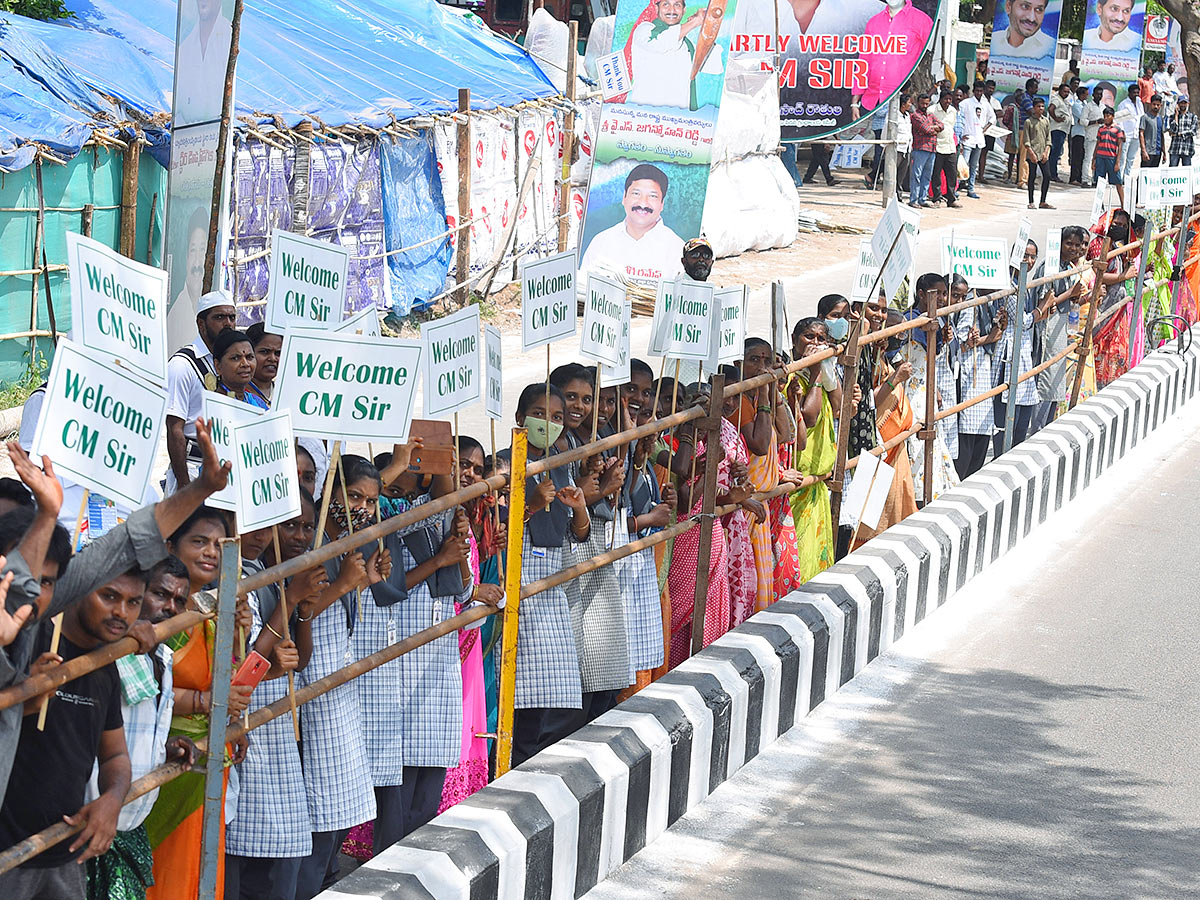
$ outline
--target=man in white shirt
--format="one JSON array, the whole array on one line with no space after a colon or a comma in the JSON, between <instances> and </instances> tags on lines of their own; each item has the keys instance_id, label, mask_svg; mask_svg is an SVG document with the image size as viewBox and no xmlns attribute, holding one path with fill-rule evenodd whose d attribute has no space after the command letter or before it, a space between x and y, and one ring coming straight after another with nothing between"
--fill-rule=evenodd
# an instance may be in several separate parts
<instances>
[{"instance_id":1,"label":"man in white shirt","mask_svg":"<svg viewBox=\"0 0 1200 900\"><path fill-rule=\"evenodd\" d=\"M1141 119L1145 111L1144 106L1140 99L1138 86L1134 84L1128 88L1128 96L1117 107L1114 123L1121 127L1125 134L1125 142L1124 159L1120 162L1122 179L1126 181L1140 152L1138 136Z\"/></svg>"},{"instance_id":2,"label":"man in white shirt","mask_svg":"<svg viewBox=\"0 0 1200 900\"><path fill-rule=\"evenodd\" d=\"M658 15L656 19L639 23L631 35L631 75L632 83L627 100L631 103L689 109L691 104L691 70L693 62L694 41L686 36L703 22L704 12L699 10L683 22L684 0L657 0Z\"/></svg>"},{"instance_id":3,"label":"man in white shirt","mask_svg":"<svg viewBox=\"0 0 1200 900\"><path fill-rule=\"evenodd\" d=\"M936 143L936 154L932 177L933 203L940 199L941 185L944 178L945 190L944 198L948 207L957 208L961 206L956 199L957 169L957 147L955 141L955 128L959 112L952 105L952 95L950 91L944 90L940 93L938 106L930 108L931 115L944 126L937 134Z\"/></svg>"},{"instance_id":4,"label":"man in white shirt","mask_svg":"<svg viewBox=\"0 0 1200 900\"><path fill-rule=\"evenodd\" d=\"M1086 127L1085 134L1083 168L1083 184L1089 187L1094 186L1094 179L1088 177L1092 170L1092 163L1097 142L1098 129L1103 120L1103 111L1106 105L1103 101L1103 89L1100 85L1092 89L1091 97L1087 101L1085 107Z\"/></svg>"},{"instance_id":5,"label":"man in white shirt","mask_svg":"<svg viewBox=\"0 0 1200 900\"><path fill-rule=\"evenodd\" d=\"M662 221L662 213L669 182L667 175L656 166L643 163L634 167L626 178L622 205L626 213L623 221L595 235L584 251L580 267L581 272L606 271L618 273L631 281L651 284L665 278L675 278L682 270L683 240Z\"/></svg>"},{"instance_id":6,"label":"man in white shirt","mask_svg":"<svg viewBox=\"0 0 1200 900\"><path fill-rule=\"evenodd\" d=\"M1041 31L1047 0L1006 0L1005 8L1009 23L1007 28L994 34L991 45L991 56L998 57L1024 59L1040 59L1054 55L1055 41L1051 36Z\"/></svg>"},{"instance_id":7,"label":"man in white shirt","mask_svg":"<svg viewBox=\"0 0 1200 900\"><path fill-rule=\"evenodd\" d=\"M1062 82L1050 96L1047 110L1050 128L1051 146L1049 162L1052 182L1060 181L1058 173L1061 156L1068 137L1072 122L1069 84Z\"/></svg>"},{"instance_id":8,"label":"man in white shirt","mask_svg":"<svg viewBox=\"0 0 1200 900\"><path fill-rule=\"evenodd\" d=\"M1127 52L1139 48L1141 43L1141 35L1128 29L1134 3L1133 0L1098 0L1096 5L1098 21L1097 27L1085 30L1083 38L1083 49L1087 49L1115 52Z\"/></svg>"},{"instance_id":9,"label":"man in white shirt","mask_svg":"<svg viewBox=\"0 0 1200 900\"><path fill-rule=\"evenodd\" d=\"M215 290L201 296L197 308L196 322L198 335L192 343L173 354L168 361L167 378L168 405L166 417L168 455L170 463L166 479L166 491L168 495L189 483L192 477L188 469L189 460L197 469L201 460L199 448L196 444L196 419L203 413L204 390L216 388L216 376L211 348L218 334L236 325L236 311L232 297L225 291Z\"/></svg>"},{"instance_id":10,"label":"man in white shirt","mask_svg":"<svg viewBox=\"0 0 1200 900\"><path fill-rule=\"evenodd\" d=\"M1168 118L1174 114L1176 102L1179 95L1178 85L1173 75L1173 65L1170 72L1164 60L1160 60L1153 76L1154 91L1161 95L1163 103L1163 116Z\"/></svg>"},{"instance_id":11,"label":"man in white shirt","mask_svg":"<svg viewBox=\"0 0 1200 900\"><path fill-rule=\"evenodd\" d=\"M985 83L976 80L972 88L972 96L960 104L959 115L963 123L963 148L968 161L969 175L967 186L967 197L978 199L976 181L980 159L986 143L985 131L996 123L996 117L991 104L985 94Z\"/></svg>"}]
</instances>

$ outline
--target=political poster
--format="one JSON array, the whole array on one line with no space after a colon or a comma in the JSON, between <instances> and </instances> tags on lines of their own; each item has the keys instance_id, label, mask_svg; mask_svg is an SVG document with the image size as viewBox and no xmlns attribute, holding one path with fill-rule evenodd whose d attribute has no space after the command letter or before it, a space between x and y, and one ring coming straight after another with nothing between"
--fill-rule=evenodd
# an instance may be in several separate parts
<instances>
[{"instance_id":1,"label":"political poster","mask_svg":"<svg viewBox=\"0 0 1200 900\"><path fill-rule=\"evenodd\" d=\"M1145 0L1088 0L1080 61L1080 76L1084 81L1103 80L1132 83L1139 74L1145 13Z\"/></svg>"},{"instance_id":2,"label":"political poster","mask_svg":"<svg viewBox=\"0 0 1200 900\"><path fill-rule=\"evenodd\" d=\"M949 235L942 237L941 258L941 272L962 275L973 289L992 289L1009 287L1008 263L1009 249L1004 238L979 237L955 238Z\"/></svg>"},{"instance_id":3,"label":"political poster","mask_svg":"<svg viewBox=\"0 0 1200 900\"><path fill-rule=\"evenodd\" d=\"M1041 85L1040 92L1044 94L1053 80L1054 68L1062 0L1003 0L997 1L988 61L988 77L995 81L999 92L1007 94L1024 87L1029 78L1036 78Z\"/></svg>"},{"instance_id":4,"label":"political poster","mask_svg":"<svg viewBox=\"0 0 1200 900\"><path fill-rule=\"evenodd\" d=\"M371 336L380 336L378 312L374 306L370 306L347 318L343 319L340 323L333 326L332 332L344 334L361 334Z\"/></svg>"},{"instance_id":5,"label":"political poster","mask_svg":"<svg viewBox=\"0 0 1200 900\"><path fill-rule=\"evenodd\" d=\"M209 422L211 439L219 459L233 461L235 454L234 430L236 426L257 420L262 414L263 410L233 398L209 391L204 391L203 417ZM237 508L236 472L231 472L229 482L225 488L209 497L206 503L219 509L233 511Z\"/></svg>"},{"instance_id":6,"label":"political poster","mask_svg":"<svg viewBox=\"0 0 1200 900\"><path fill-rule=\"evenodd\" d=\"M617 4L612 52L623 56L629 78L629 91L604 103L601 112L579 248L579 268L585 272L597 272L648 285L681 273L683 242L699 235L708 183L717 115L723 92L731 29L721 27L744 0L622 0Z\"/></svg>"},{"instance_id":7,"label":"political poster","mask_svg":"<svg viewBox=\"0 0 1200 900\"><path fill-rule=\"evenodd\" d=\"M213 193L218 153L230 150L219 146L219 128L231 42L234 0L180 0L177 7L174 79L172 98L172 130L166 210L165 257L170 275L170 298L167 313L167 335L169 347L182 347L194 339L197 302L203 290L203 273L213 206ZM217 274L220 269L220 255L218 251ZM214 275L214 287L220 282Z\"/></svg>"},{"instance_id":8,"label":"political poster","mask_svg":"<svg viewBox=\"0 0 1200 900\"><path fill-rule=\"evenodd\" d=\"M714 334L714 352L706 363L706 368L715 372L720 365L728 363L736 364L743 358L745 351L746 289L744 285L716 289L715 294L720 312L719 327Z\"/></svg>"},{"instance_id":9,"label":"political poster","mask_svg":"<svg viewBox=\"0 0 1200 900\"><path fill-rule=\"evenodd\" d=\"M301 235L277 229L272 234L268 295L266 299L265 322L268 331L283 335L289 328L325 330L342 323L349 253L345 248Z\"/></svg>"},{"instance_id":10,"label":"political poster","mask_svg":"<svg viewBox=\"0 0 1200 900\"><path fill-rule=\"evenodd\" d=\"M289 409L263 413L254 420L233 427L233 479L236 486L236 519L238 531L242 534L277 525L295 518L301 511L300 488L297 475L294 437Z\"/></svg>"},{"instance_id":11,"label":"political poster","mask_svg":"<svg viewBox=\"0 0 1200 900\"><path fill-rule=\"evenodd\" d=\"M49 455L58 474L131 509L141 508L155 465L159 441L167 409L166 390L149 383L109 359L62 337L58 343L46 388L44 404L31 449L34 458Z\"/></svg>"},{"instance_id":12,"label":"political poster","mask_svg":"<svg viewBox=\"0 0 1200 900\"><path fill-rule=\"evenodd\" d=\"M1189 97L1189 81L1187 71L1186 62L1182 52L1182 27L1178 21L1171 19L1165 57L1167 63L1169 75L1174 78L1181 95L1185 97Z\"/></svg>"},{"instance_id":13,"label":"political poster","mask_svg":"<svg viewBox=\"0 0 1200 900\"><path fill-rule=\"evenodd\" d=\"M503 416L502 398L503 394L502 348L500 331L494 325L484 325L485 367L485 410L488 417L495 421L501 421Z\"/></svg>"},{"instance_id":14,"label":"political poster","mask_svg":"<svg viewBox=\"0 0 1200 900\"><path fill-rule=\"evenodd\" d=\"M908 81L933 39L942 0L841 0L802 4L784 0L739 0L733 18L730 56L735 61L745 60L765 71L773 71L778 54L781 138L785 141L800 141L830 136L870 116Z\"/></svg>"},{"instance_id":15,"label":"political poster","mask_svg":"<svg viewBox=\"0 0 1200 900\"><path fill-rule=\"evenodd\" d=\"M575 334L577 308L576 289L576 258L573 250L540 259L525 257L520 264L522 323L522 350L529 350Z\"/></svg>"},{"instance_id":16,"label":"political poster","mask_svg":"<svg viewBox=\"0 0 1200 900\"><path fill-rule=\"evenodd\" d=\"M289 331L284 336L272 407L292 410L295 435L322 439L335 435L345 440L396 442L407 438L416 392L417 377L423 359L421 342L389 338L310 331Z\"/></svg>"},{"instance_id":17,"label":"political poster","mask_svg":"<svg viewBox=\"0 0 1200 900\"><path fill-rule=\"evenodd\" d=\"M591 272L587 277L584 299L583 325L580 334L580 355L589 360L615 367L620 363L620 340L626 302L626 291L622 284L610 278Z\"/></svg>"},{"instance_id":18,"label":"political poster","mask_svg":"<svg viewBox=\"0 0 1200 900\"><path fill-rule=\"evenodd\" d=\"M424 374L424 416L438 417L450 414L478 401L481 393L480 322L479 306L473 304L455 313L421 325L421 334L426 370Z\"/></svg>"},{"instance_id":19,"label":"political poster","mask_svg":"<svg viewBox=\"0 0 1200 900\"><path fill-rule=\"evenodd\" d=\"M67 231L66 240L73 336L83 346L107 357L120 359L123 365L156 384L165 385L168 354L166 332L167 272L141 264L90 238Z\"/></svg>"},{"instance_id":20,"label":"political poster","mask_svg":"<svg viewBox=\"0 0 1200 900\"><path fill-rule=\"evenodd\" d=\"M1168 44L1171 22L1171 17L1163 15L1147 15L1144 39L1144 50L1151 51L1165 52Z\"/></svg>"}]
</instances>

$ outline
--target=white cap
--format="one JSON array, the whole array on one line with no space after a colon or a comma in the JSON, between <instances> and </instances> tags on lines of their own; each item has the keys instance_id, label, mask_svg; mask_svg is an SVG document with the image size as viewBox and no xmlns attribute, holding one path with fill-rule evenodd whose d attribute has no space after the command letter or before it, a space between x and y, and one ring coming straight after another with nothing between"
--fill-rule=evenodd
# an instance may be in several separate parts
<instances>
[{"instance_id":1,"label":"white cap","mask_svg":"<svg viewBox=\"0 0 1200 900\"><path fill-rule=\"evenodd\" d=\"M196 312L197 316L202 315L214 308L223 306L234 307L235 303L231 295L226 291L217 289L202 295L199 299Z\"/></svg>"}]
</instances>

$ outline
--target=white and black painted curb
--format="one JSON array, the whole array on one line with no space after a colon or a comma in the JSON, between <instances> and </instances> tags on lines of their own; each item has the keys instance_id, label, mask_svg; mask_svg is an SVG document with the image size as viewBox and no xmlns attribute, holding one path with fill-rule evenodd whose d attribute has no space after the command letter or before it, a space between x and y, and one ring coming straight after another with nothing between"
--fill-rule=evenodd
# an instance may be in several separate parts
<instances>
[{"instance_id":1,"label":"white and black painted curb","mask_svg":"<svg viewBox=\"0 0 1200 900\"><path fill-rule=\"evenodd\" d=\"M433 898L437 900L568 900L579 897L650 842L891 645L1067 503L1198 393L1199 343L1184 356L1161 352L916 514L892 528L587 727L530 760L361 867L320 898Z\"/></svg>"}]
</instances>

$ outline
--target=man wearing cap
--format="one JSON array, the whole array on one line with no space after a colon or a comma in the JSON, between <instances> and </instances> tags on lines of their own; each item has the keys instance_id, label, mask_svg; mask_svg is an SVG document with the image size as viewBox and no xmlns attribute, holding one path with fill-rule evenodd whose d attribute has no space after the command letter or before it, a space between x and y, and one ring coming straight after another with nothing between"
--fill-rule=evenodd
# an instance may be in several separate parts
<instances>
[{"instance_id":1,"label":"man wearing cap","mask_svg":"<svg viewBox=\"0 0 1200 900\"><path fill-rule=\"evenodd\" d=\"M663 278L674 278L680 273L683 240L661 220L669 182L667 175L656 166L643 163L634 167L626 178L622 203L625 213L623 221L595 235L583 255L580 269L584 271L605 270L618 273L635 282L651 283Z\"/></svg>"},{"instance_id":2,"label":"man wearing cap","mask_svg":"<svg viewBox=\"0 0 1200 900\"><path fill-rule=\"evenodd\" d=\"M166 493L170 494L191 481L188 466L189 461L197 468L201 460L199 449L196 443L196 419L202 415L205 389L215 389L216 378L211 346L221 331L233 328L236 322L236 311L232 297L225 291L215 290L201 296L198 302L196 320L198 336L192 343L173 354L169 360L167 372L168 405L166 418L168 455L170 463L166 479Z\"/></svg>"},{"instance_id":3,"label":"man wearing cap","mask_svg":"<svg viewBox=\"0 0 1200 900\"><path fill-rule=\"evenodd\" d=\"M687 276L695 281L704 282L708 280L713 265L714 255L712 245L706 237L698 237L689 240L683 245L682 264L683 270Z\"/></svg>"}]
</instances>

